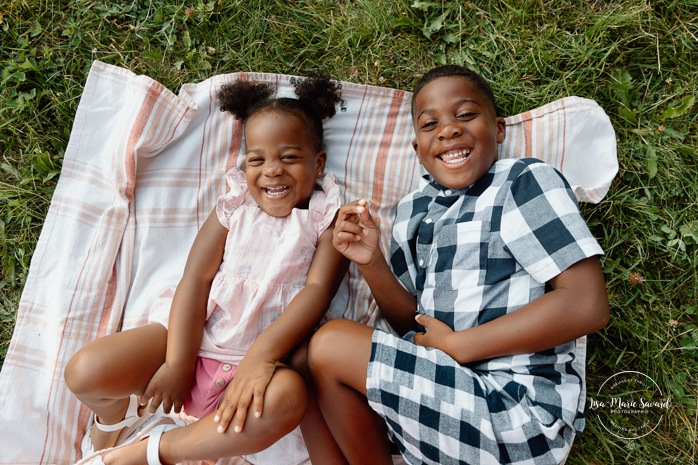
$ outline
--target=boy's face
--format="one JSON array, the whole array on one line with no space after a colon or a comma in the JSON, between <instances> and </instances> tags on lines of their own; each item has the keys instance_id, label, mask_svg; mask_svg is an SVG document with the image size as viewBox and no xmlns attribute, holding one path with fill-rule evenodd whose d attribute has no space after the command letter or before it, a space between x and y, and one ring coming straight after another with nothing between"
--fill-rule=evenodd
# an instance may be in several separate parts
<instances>
[{"instance_id":1,"label":"boy's face","mask_svg":"<svg viewBox=\"0 0 698 465\"><path fill-rule=\"evenodd\" d=\"M433 178L442 186L454 189L466 188L484 175L496 161L498 155L497 144L503 142L505 137L505 123L503 118L497 116L492 104L472 86L466 78L454 76L437 78L424 86L415 98L413 119L416 136L413 145L421 163Z\"/></svg>"}]
</instances>

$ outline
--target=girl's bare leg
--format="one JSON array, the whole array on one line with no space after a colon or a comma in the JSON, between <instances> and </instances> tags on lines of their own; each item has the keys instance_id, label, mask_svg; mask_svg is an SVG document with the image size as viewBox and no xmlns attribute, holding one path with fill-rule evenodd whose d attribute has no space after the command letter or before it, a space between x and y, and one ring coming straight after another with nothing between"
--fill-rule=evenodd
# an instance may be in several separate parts
<instances>
[{"instance_id":1,"label":"girl's bare leg","mask_svg":"<svg viewBox=\"0 0 698 465\"><path fill-rule=\"evenodd\" d=\"M305 383L299 374L289 368L278 367L267 388L264 399L263 414L258 419L249 411L242 431L236 434L230 426L224 434L217 432L218 423L213 421L214 413L188 426L174 429L163 434L160 442L159 453L162 464L172 464L190 460L200 460L245 455L263 450L294 429L302 419L306 409L307 395ZM102 457L106 465L132 465L146 463L147 440L113 451Z\"/></svg>"},{"instance_id":2,"label":"girl's bare leg","mask_svg":"<svg viewBox=\"0 0 698 465\"><path fill-rule=\"evenodd\" d=\"M305 342L295 350L291 358L290 366L303 376L308 386L309 397L306 413L301 423L301 429L312 464L335 465L346 465L347 462L332 435L322 415L312 379L307 364L308 343Z\"/></svg>"},{"instance_id":3,"label":"girl's bare leg","mask_svg":"<svg viewBox=\"0 0 698 465\"><path fill-rule=\"evenodd\" d=\"M308 364L314 380L320 406L325 420L344 455L350 464L365 464L369 465L392 464L392 460L385 423L369 406L366 397L366 375L371 352L371 339L374 329L350 320L333 320L322 326L311 338L308 357Z\"/></svg>"},{"instance_id":4,"label":"girl's bare leg","mask_svg":"<svg viewBox=\"0 0 698 465\"><path fill-rule=\"evenodd\" d=\"M91 409L99 419L100 423L108 425L117 423L124 419L131 393L141 395L144 391L153 375L165 360L167 330L161 325L153 324L117 333L92 341L79 350L69 361L64 372L65 380L69 388L84 405ZM98 450L113 446L117 440L120 431L104 432L94 426L89 433L94 447Z\"/></svg>"}]
</instances>

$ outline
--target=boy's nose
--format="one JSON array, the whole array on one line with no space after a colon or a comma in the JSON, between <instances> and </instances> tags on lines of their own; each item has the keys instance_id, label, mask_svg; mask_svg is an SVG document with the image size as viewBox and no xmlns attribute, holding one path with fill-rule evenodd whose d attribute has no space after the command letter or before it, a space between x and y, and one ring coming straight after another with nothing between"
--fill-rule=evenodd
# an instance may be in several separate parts
<instances>
[{"instance_id":1,"label":"boy's nose","mask_svg":"<svg viewBox=\"0 0 698 465\"><path fill-rule=\"evenodd\" d=\"M439 139L449 139L461 135L462 131L460 127L454 122L447 122L442 125L439 132Z\"/></svg>"}]
</instances>

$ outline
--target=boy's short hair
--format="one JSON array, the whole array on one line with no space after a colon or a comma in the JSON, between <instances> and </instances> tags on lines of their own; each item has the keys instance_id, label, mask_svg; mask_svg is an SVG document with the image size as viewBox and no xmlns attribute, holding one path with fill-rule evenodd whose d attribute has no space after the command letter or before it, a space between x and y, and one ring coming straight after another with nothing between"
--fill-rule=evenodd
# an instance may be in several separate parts
<instances>
[{"instance_id":1,"label":"boy's short hair","mask_svg":"<svg viewBox=\"0 0 698 465\"><path fill-rule=\"evenodd\" d=\"M413 92L411 103L413 117L414 115L414 106L416 97L425 85L438 78L445 77L462 77L469 81L472 86L485 97L491 104L497 116L500 116L500 110L497 104L492 90L488 82L477 73L465 67L457 65L444 65L432 69L423 75L417 83Z\"/></svg>"}]
</instances>

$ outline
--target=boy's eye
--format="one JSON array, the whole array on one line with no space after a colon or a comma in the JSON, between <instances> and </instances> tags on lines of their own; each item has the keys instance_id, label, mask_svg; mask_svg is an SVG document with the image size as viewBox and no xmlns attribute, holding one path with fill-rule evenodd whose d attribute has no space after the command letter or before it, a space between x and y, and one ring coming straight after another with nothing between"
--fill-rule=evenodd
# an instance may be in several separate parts
<instances>
[{"instance_id":1,"label":"boy's eye","mask_svg":"<svg viewBox=\"0 0 698 465\"><path fill-rule=\"evenodd\" d=\"M436 126L437 122L435 121L427 121L422 124L422 129L428 129L433 127Z\"/></svg>"},{"instance_id":2,"label":"boy's eye","mask_svg":"<svg viewBox=\"0 0 698 465\"><path fill-rule=\"evenodd\" d=\"M257 166L263 163L263 159L262 159L258 157L251 157L253 158L249 158L246 163L249 165L256 166Z\"/></svg>"},{"instance_id":3,"label":"boy's eye","mask_svg":"<svg viewBox=\"0 0 698 465\"><path fill-rule=\"evenodd\" d=\"M461 119L471 119L475 117L476 115L476 113L472 112L462 112L458 114L457 117Z\"/></svg>"}]
</instances>

